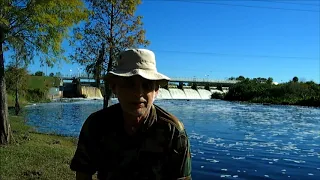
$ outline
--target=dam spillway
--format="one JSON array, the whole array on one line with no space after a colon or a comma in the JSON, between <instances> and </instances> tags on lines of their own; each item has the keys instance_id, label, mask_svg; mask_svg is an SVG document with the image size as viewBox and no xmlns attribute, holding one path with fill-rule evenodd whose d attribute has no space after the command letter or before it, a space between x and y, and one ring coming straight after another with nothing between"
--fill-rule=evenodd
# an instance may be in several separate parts
<instances>
[{"instance_id":1,"label":"dam spillway","mask_svg":"<svg viewBox=\"0 0 320 180\"><path fill-rule=\"evenodd\" d=\"M99 88L95 87L85 86L81 86L81 95L84 95L86 98L91 99L103 99L102 93L101 92Z\"/></svg>"},{"instance_id":2,"label":"dam spillway","mask_svg":"<svg viewBox=\"0 0 320 180\"><path fill-rule=\"evenodd\" d=\"M217 90L211 91L204 89L199 89L197 90L189 88L184 89L172 88L167 89L163 88L160 88L156 99L211 99L211 96L213 92L217 92L222 93L224 92Z\"/></svg>"},{"instance_id":3,"label":"dam spillway","mask_svg":"<svg viewBox=\"0 0 320 180\"><path fill-rule=\"evenodd\" d=\"M175 87L161 88L159 88L158 94L156 98L157 99L211 99L211 95L214 93L226 93L227 91L228 90L220 91L213 87L212 90L210 87L210 90L206 89L200 87L195 89L190 87L179 88ZM64 89L62 93L64 98L65 97L82 97L90 99L103 99L103 95L100 89L100 88L95 87L91 86L79 86L76 88L73 84L69 84L66 86L64 86Z\"/></svg>"},{"instance_id":4,"label":"dam spillway","mask_svg":"<svg viewBox=\"0 0 320 180\"><path fill-rule=\"evenodd\" d=\"M211 99L212 94L219 93L224 94L228 92L230 86L238 82L235 81L229 81L219 80L209 81L201 80L193 78L194 79L179 79L171 80L172 83L165 84L160 88L156 99ZM80 97L98 99L103 99L104 93L103 91L99 91L104 89L104 85L103 80L100 88L93 88L96 86L96 82L87 81L83 81L83 78L78 78L72 77L74 78L62 78L60 84L59 88L60 96L69 98L76 97ZM113 93L113 97L117 97ZM64 81L69 81L65 83Z\"/></svg>"}]
</instances>

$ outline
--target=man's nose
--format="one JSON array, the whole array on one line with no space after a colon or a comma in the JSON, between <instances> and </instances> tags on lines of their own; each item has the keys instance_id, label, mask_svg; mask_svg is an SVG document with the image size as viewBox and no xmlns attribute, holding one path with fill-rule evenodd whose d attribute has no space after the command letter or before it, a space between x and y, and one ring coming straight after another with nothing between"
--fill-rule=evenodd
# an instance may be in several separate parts
<instances>
[{"instance_id":1,"label":"man's nose","mask_svg":"<svg viewBox=\"0 0 320 180\"><path fill-rule=\"evenodd\" d=\"M135 94L140 96L141 95L144 93L144 89L143 88L142 83L134 83L133 91L134 93Z\"/></svg>"}]
</instances>

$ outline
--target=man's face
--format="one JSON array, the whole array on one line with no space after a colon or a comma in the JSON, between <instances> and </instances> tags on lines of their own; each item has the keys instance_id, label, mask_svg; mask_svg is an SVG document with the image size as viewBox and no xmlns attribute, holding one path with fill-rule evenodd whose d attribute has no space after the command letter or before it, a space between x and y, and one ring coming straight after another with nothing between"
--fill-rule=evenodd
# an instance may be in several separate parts
<instances>
[{"instance_id":1,"label":"man's face","mask_svg":"<svg viewBox=\"0 0 320 180\"><path fill-rule=\"evenodd\" d=\"M115 82L112 87L113 91L117 96L123 110L125 112L136 117L142 117L147 116L150 109L158 93L159 87L155 81L145 79L140 76L135 76L127 78L119 77L115 78Z\"/></svg>"}]
</instances>

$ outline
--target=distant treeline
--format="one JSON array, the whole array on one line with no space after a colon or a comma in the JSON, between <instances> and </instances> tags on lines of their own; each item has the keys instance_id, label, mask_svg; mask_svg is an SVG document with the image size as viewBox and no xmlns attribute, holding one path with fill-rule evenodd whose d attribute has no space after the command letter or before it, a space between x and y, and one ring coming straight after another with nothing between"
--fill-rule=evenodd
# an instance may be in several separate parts
<instances>
[{"instance_id":1,"label":"distant treeline","mask_svg":"<svg viewBox=\"0 0 320 180\"><path fill-rule=\"evenodd\" d=\"M246 78L229 88L229 91L225 95L221 96L215 94L211 97L218 98L230 101L244 101L256 103L276 104L287 105L294 105L311 106L320 107L320 85L312 81L304 82L299 82L297 77L294 77L291 81L284 83L278 84L274 84L271 79L265 81L261 81L261 78L254 78L252 79Z\"/></svg>"}]
</instances>

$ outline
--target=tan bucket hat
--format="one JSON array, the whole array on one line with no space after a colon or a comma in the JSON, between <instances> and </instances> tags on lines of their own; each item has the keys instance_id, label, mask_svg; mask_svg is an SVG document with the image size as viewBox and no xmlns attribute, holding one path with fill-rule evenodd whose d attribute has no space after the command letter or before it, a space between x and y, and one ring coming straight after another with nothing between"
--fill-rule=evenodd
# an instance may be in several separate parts
<instances>
[{"instance_id":1,"label":"tan bucket hat","mask_svg":"<svg viewBox=\"0 0 320 180\"><path fill-rule=\"evenodd\" d=\"M166 82L170 80L170 78L158 72L156 66L156 62L155 55L151 50L145 49L128 49L128 50L121 52L117 60L116 65L114 70L109 72L106 76L106 79L108 79L112 77L112 76L129 77L136 75L139 75L144 78L150 80L162 81Z\"/></svg>"}]
</instances>

